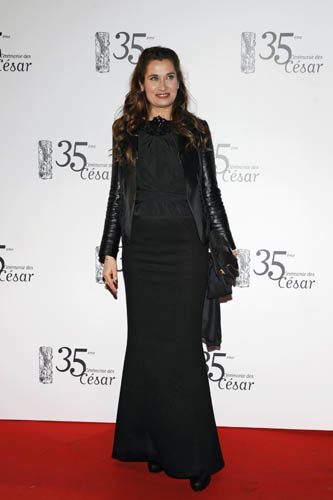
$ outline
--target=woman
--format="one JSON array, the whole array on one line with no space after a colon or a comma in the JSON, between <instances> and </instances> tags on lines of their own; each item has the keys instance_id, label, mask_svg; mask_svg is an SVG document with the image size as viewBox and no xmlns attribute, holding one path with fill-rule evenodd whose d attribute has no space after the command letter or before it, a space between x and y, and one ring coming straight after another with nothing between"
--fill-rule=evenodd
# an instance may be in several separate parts
<instances>
[{"instance_id":1,"label":"woman","mask_svg":"<svg viewBox=\"0 0 333 500\"><path fill-rule=\"evenodd\" d=\"M103 275L106 285L117 299L118 277L116 259L122 236L122 264L126 295L128 334L119 399L112 457L126 461L147 461L150 472L165 471L171 478L189 478L192 489L201 490L208 485L212 474L223 468L224 462L218 438L201 338L202 313L207 281L207 261L209 235L214 236L215 252L219 252L218 241L227 242L236 257L235 246L217 184L213 148L208 124L188 111L188 95L178 57L173 50L161 47L151 47L143 51L131 77L130 90L125 99L122 116L113 123L113 149L112 176L103 235L99 252L99 261L104 264Z\"/></svg>"}]
</instances>

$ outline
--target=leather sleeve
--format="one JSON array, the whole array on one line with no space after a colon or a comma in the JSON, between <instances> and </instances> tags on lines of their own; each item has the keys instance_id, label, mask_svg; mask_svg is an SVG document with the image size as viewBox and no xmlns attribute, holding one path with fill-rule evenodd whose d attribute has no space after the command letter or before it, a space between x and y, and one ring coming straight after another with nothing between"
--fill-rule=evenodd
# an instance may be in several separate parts
<instances>
[{"instance_id":1,"label":"leather sleeve","mask_svg":"<svg viewBox=\"0 0 333 500\"><path fill-rule=\"evenodd\" d=\"M114 161L114 157L112 155L112 163L111 182L108 199L105 218L104 229L99 251L99 261L104 264L106 254L112 256L116 259L119 248L119 242L121 234L120 221L120 174L119 170L121 168L118 163ZM112 140L112 149L114 145L114 137Z\"/></svg>"},{"instance_id":2,"label":"leather sleeve","mask_svg":"<svg viewBox=\"0 0 333 500\"><path fill-rule=\"evenodd\" d=\"M231 250L237 249L229 226L228 219L222 199L220 190L218 186L216 174L216 168L214 150L212 139L208 123L204 120L202 120L208 130L208 139L207 146L212 149L212 151L202 150L202 162L203 176L202 180L204 201L209 214L211 232L213 233L214 242L221 242L222 247L227 241L227 244Z\"/></svg>"}]
</instances>

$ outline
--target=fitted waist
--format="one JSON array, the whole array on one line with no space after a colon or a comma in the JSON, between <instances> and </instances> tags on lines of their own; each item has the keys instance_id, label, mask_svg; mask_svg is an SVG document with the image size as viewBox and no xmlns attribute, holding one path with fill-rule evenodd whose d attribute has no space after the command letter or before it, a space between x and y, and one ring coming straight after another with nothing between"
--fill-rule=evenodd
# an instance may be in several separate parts
<instances>
[{"instance_id":1,"label":"fitted waist","mask_svg":"<svg viewBox=\"0 0 333 500\"><path fill-rule=\"evenodd\" d=\"M182 192L163 191L157 190L137 190L136 193L136 200L138 201L149 200L158 200L162 198L175 199L187 199L186 191Z\"/></svg>"},{"instance_id":2,"label":"fitted waist","mask_svg":"<svg viewBox=\"0 0 333 500\"><path fill-rule=\"evenodd\" d=\"M135 203L134 214L151 217L180 216L191 216L192 213L185 193L177 192L142 190L138 190L136 194L136 199Z\"/></svg>"}]
</instances>

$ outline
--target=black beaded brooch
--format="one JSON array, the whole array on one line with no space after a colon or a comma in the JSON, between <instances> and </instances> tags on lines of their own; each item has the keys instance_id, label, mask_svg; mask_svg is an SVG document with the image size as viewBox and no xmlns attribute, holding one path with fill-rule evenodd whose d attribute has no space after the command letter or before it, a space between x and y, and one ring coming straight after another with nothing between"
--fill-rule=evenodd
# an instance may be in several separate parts
<instances>
[{"instance_id":1,"label":"black beaded brooch","mask_svg":"<svg viewBox=\"0 0 333 500\"><path fill-rule=\"evenodd\" d=\"M148 121L145 127L145 131L151 135L162 135L167 133L171 131L171 127L170 124L171 120L167 120L159 115L156 115L152 120Z\"/></svg>"}]
</instances>

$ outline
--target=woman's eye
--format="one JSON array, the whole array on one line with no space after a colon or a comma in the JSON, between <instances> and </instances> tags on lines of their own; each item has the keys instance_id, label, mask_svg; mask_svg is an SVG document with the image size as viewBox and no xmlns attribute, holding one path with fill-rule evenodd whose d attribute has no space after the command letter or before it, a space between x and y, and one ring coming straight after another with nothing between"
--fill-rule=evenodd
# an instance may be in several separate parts
<instances>
[{"instance_id":1,"label":"woman's eye","mask_svg":"<svg viewBox=\"0 0 333 500\"><path fill-rule=\"evenodd\" d=\"M155 80L159 78L156 76L152 76L151 75L150 80ZM171 79L175 78L175 75L168 75L168 78Z\"/></svg>"}]
</instances>

